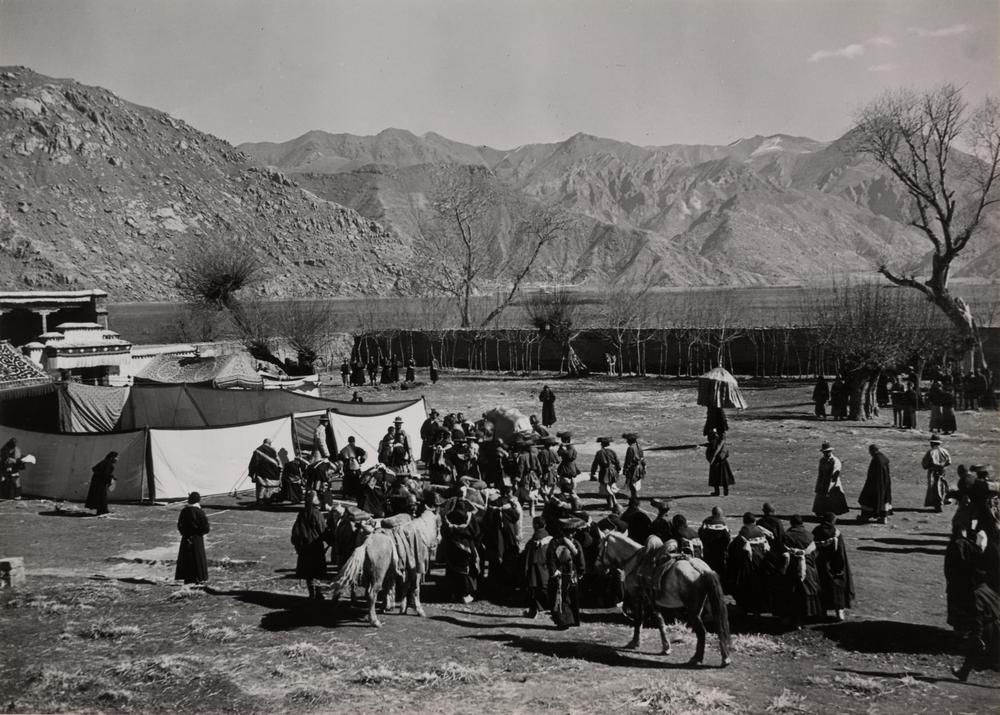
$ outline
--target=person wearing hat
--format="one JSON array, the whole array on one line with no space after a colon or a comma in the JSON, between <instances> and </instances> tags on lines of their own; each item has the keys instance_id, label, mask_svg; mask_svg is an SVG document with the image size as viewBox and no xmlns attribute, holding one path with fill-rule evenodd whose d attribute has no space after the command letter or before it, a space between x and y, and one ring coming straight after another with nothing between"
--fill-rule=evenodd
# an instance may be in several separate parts
<instances>
[{"instance_id":1,"label":"person wearing hat","mask_svg":"<svg viewBox=\"0 0 1000 715\"><path fill-rule=\"evenodd\" d=\"M518 578L522 510L518 500L509 487L504 486L488 500L480 522L484 580L484 584L492 597L503 602L508 601Z\"/></svg>"},{"instance_id":2,"label":"person wearing hat","mask_svg":"<svg viewBox=\"0 0 1000 715\"><path fill-rule=\"evenodd\" d=\"M323 457L329 459L331 455L329 444L329 418L324 414L319 419L317 426L314 430L313 434L312 449L313 453L316 458Z\"/></svg>"},{"instance_id":3,"label":"person wearing hat","mask_svg":"<svg viewBox=\"0 0 1000 715\"><path fill-rule=\"evenodd\" d=\"M646 470L646 465L642 449L638 442L638 434L634 432L628 432L621 435L628 443L624 459L623 470L626 485L629 489L631 497L638 497ZM644 539L639 543L646 543Z\"/></svg>"},{"instance_id":4,"label":"person wearing hat","mask_svg":"<svg viewBox=\"0 0 1000 715\"><path fill-rule=\"evenodd\" d=\"M762 507L762 516L757 520L756 524L765 535L768 541L768 550L762 565L763 571L763 577L767 585L769 596L772 600L779 596L785 568L784 526L781 521L776 515L774 507L769 503L764 503Z\"/></svg>"},{"instance_id":5,"label":"person wearing hat","mask_svg":"<svg viewBox=\"0 0 1000 715\"><path fill-rule=\"evenodd\" d=\"M281 500L295 504L303 502L307 474L309 462L304 453L299 451L293 459L284 466L281 477L282 483Z\"/></svg>"},{"instance_id":6,"label":"person wearing hat","mask_svg":"<svg viewBox=\"0 0 1000 715\"><path fill-rule=\"evenodd\" d=\"M355 436L351 435L348 439L348 443L339 453L339 458L343 468L343 474L342 493L346 496L352 497L356 496L360 486L362 467L367 457L367 451L357 445Z\"/></svg>"},{"instance_id":7,"label":"person wearing hat","mask_svg":"<svg viewBox=\"0 0 1000 715\"><path fill-rule=\"evenodd\" d=\"M665 542L673 538L672 528L669 513L671 508L671 504L669 499L654 498L650 500L650 505L657 510L657 515L652 521L650 527L650 534L656 536Z\"/></svg>"},{"instance_id":8,"label":"person wearing hat","mask_svg":"<svg viewBox=\"0 0 1000 715\"><path fill-rule=\"evenodd\" d=\"M420 427L419 432L422 442L420 457L420 462L429 467L431 459L431 453L432 445L437 438L437 434L441 426L439 410L432 409L427 417Z\"/></svg>"},{"instance_id":9,"label":"person wearing hat","mask_svg":"<svg viewBox=\"0 0 1000 715\"><path fill-rule=\"evenodd\" d=\"M181 535L181 540L178 552L174 578L187 584L196 583L203 583L208 580L207 560L203 537L211 531L208 519L201 507L201 495L197 492L191 492L188 497L187 504L181 511L178 518L177 528Z\"/></svg>"},{"instance_id":10,"label":"person wearing hat","mask_svg":"<svg viewBox=\"0 0 1000 715\"><path fill-rule=\"evenodd\" d=\"M731 533L720 508L716 506L712 508L711 514L703 520L698 532L703 546L703 559L719 576L721 581L725 582L726 572L727 552L732 539Z\"/></svg>"},{"instance_id":11,"label":"person wearing hat","mask_svg":"<svg viewBox=\"0 0 1000 715\"><path fill-rule=\"evenodd\" d=\"M817 479L814 490L813 514L821 515L827 512L832 512L837 515L847 513L849 509L841 484L841 462L833 453L833 448L829 442L823 442L821 446L822 455L819 461Z\"/></svg>"},{"instance_id":12,"label":"person wearing hat","mask_svg":"<svg viewBox=\"0 0 1000 715\"><path fill-rule=\"evenodd\" d=\"M821 515L821 523L813 529L813 536L816 547L816 567L818 573L822 606L825 611L833 610L838 621L843 621L845 617L845 609L850 609L855 597L853 579L843 538L836 526L836 515L832 512L827 512Z\"/></svg>"},{"instance_id":13,"label":"person wearing hat","mask_svg":"<svg viewBox=\"0 0 1000 715\"><path fill-rule=\"evenodd\" d=\"M612 513L620 514L621 508L616 499L616 493L618 489L617 482L621 469L618 456L610 447L611 439L607 437L601 437L596 441L602 446L595 455L591 468L591 480L599 481L599 493L606 498L608 508Z\"/></svg>"},{"instance_id":14,"label":"person wearing hat","mask_svg":"<svg viewBox=\"0 0 1000 715\"><path fill-rule=\"evenodd\" d=\"M873 444L868 447L871 457L865 483L859 495L858 501L861 508L861 518L864 522L876 518L880 524L885 524L892 513L892 485L889 460L880 450L877 445Z\"/></svg>"},{"instance_id":15,"label":"person wearing hat","mask_svg":"<svg viewBox=\"0 0 1000 715\"><path fill-rule=\"evenodd\" d=\"M334 478L337 474L338 468L326 457L318 456L314 453L312 462L306 470L306 490L315 492L318 496L321 510L326 511L333 502L332 489Z\"/></svg>"},{"instance_id":16,"label":"person wearing hat","mask_svg":"<svg viewBox=\"0 0 1000 715\"><path fill-rule=\"evenodd\" d=\"M767 535L756 525L754 515L747 511L743 516L743 525L737 535L729 545L726 564L727 592L733 596L739 606L749 615L756 615L766 612L769 607L770 598L764 563L768 549Z\"/></svg>"},{"instance_id":17,"label":"person wearing hat","mask_svg":"<svg viewBox=\"0 0 1000 715\"><path fill-rule=\"evenodd\" d=\"M302 508L296 518L291 531L291 542L297 553L296 576L306 582L309 600L322 600L322 594L315 584L315 579L323 579L327 578L326 547L325 539L326 525L319 508L319 496L313 491L308 491Z\"/></svg>"},{"instance_id":18,"label":"person wearing hat","mask_svg":"<svg viewBox=\"0 0 1000 715\"><path fill-rule=\"evenodd\" d=\"M248 469L248 474L255 486L256 501L258 505L263 503L265 499L270 499L279 487L282 468L276 451L273 447L270 439L264 439L261 445L256 448L252 454Z\"/></svg>"},{"instance_id":19,"label":"person wearing hat","mask_svg":"<svg viewBox=\"0 0 1000 715\"><path fill-rule=\"evenodd\" d=\"M709 431L705 455L709 465L709 484L713 489L712 496L720 496L720 488L723 495L728 496L730 487L735 483L734 476L729 461L729 451L726 441L725 434L713 429Z\"/></svg>"},{"instance_id":20,"label":"person wearing hat","mask_svg":"<svg viewBox=\"0 0 1000 715\"><path fill-rule=\"evenodd\" d=\"M545 384L539 395L539 399L542 404L542 417L541 422L544 427L549 428L557 422L554 404L556 398L552 390Z\"/></svg>"},{"instance_id":21,"label":"person wearing hat","mask_svg":"<svg viewBox=\"0 0 1000 715\"><path fill-rule=\"evenodd\" d=\"M561 630L580 625L579 608L579 580L585 569L583 550L572 536L576 531L586 526L586 522L576 517L571 516L559 520L559 534L554 536L549 543L546 552L549 575L549 596L552 607L550 613L557 628Z\"/></svg>"},{"instance_id":22,"label":"person wearing hat","mask_svg":"<svg viewBox=\"0 0 1000 715\"><path fill-rule=\"evenodd\" d=\"M540 611L545 611L549 609L548 594L549 574L547 556L547 549L552 537L546 528L545 518L538 516L532 520L533 534L525 546L523 560L524 568L523 581L525 588L527 607L523 614L525 618L534 619Z\"/></svg>"},{"instance_id":23,"label":"person wearing hat","mask_svg":"<svg viewBox=\"0 0 1000 715\"><path fill-rule=\"evenodd\" d=\"M533 435L529 437L517 433L511 441L514 451L512 463L512 483L518 500L523 504L530 504L537 494L541 469L537 454L533 449L534 441Z\"/></svg>"},{"instance_id":24,"label":"person wearing hat","mask_svg":"<svg viewBox=\"0 0 1000 715\"><path fill-rule=\"evenodd\" d=\"M556 437L548 435L538 439L539 448L537 455L539 470L539 491L542 496L547 496L555 492L558 482L558 465L559 459L557 454L553 448L559 444Z\"/></svg>"},{"instance_id":25,"label":"person wearing hat","mask_svg":"<svg viewBox=\"0 0 1000 715\"><path fill-rule=\"evenodd\" d=\"M444 557L446 583L451 596L457 601L468 604L475 600L475 595L478 589L478 580L480 571L479 544L480 535L477 520L473 518L475 509L465 499L458 499L453 509L446 514L441 525L441 547Z\"/></svg>"},{"instance_id":26,"label":"person wearing hat","mask_svg":"<svg viewBox=\"0 0 1000 715\"><path fill-rule=\"evenodd\" d=\"M948 490L947 482L944 477L946 468L951 464L950 453L942 446L940 437L935 434L930 437L930 447L922 459L922 468L926 469L927 487L923 506L932 508L936 512L941 512Z\"/></svg>"},{"instance_id":27,"label":"person wearing hat","mask_svg":"<svg viewBox=\"0 0 1000 715\"><path fill-rule=\"evenodd\" d=\"M576 478L581 472L576 462L578 455L576 448L572 443L572 433L568 431L564 431L556 434L560 441L557 451L557 456L559 459L559 463L557 467L557 474L561 481L565 479L569 479L575 483Z\"/></svg>"},{"instance_id":28,"label":"person wearing hat","mask_svg":"<svg viewBox=\"0 0 1000 715\"><path fill-rule=\"evenodd\" d=\"M782 569L776 592L774 614L783 618L797 630L804 621L824 615L818 574L816 566L814 537L805 527L801 516L793 515L790 520L790 526L783 536L784 556L785 568Z\"/></svg>"}]
</instances>

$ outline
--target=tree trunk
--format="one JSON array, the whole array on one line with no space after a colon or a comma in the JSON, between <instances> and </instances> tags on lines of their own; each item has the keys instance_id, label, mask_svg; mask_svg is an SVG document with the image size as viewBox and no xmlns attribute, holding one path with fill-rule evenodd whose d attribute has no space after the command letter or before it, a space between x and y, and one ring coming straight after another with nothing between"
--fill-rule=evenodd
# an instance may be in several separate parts
<instances>
[{"instance_id":1,"label":"tree trunk","mask_svg":"<svg viewBox=\"0 0 1000 715\"><path fill-rule=\"evenodd\" d=\"M874 397L874 381L877 376L867 371L858 370L849 374L848 378L849 398L849 419L857 421L869 421L877 415L877 407Z\"/></svg>"}]
</instances>

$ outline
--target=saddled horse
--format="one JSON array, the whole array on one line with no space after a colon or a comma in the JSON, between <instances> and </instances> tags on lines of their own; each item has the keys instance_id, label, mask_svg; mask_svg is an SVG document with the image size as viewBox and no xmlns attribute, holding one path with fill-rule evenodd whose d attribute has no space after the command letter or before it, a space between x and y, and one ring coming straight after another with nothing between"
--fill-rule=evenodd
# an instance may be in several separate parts
<instances>
[{"instance_id":1,"label":"saddled horse","mask_svg":"<svg viewBox=\"0 0 1000 715\"><path fill-rule=\"evenodd\" d=\"M376 603L381 592L386 592L386 613L395 607L395 594L398 590L403 598L400 604L400 614L404 614L412 604L418 616L426 616L420 600L420 584L423 574L429 570L432 551L437 544L439 531L438 514L432 509L425 509L417 518L389 529L377 529L360 545L353 552L343 566L335 588L336 595L346 591L353 594L355 587L365 588L368 603L369 623L376 628L382 625L376 613Z\"/></svg>"},{"instance_id":2,"label":"saddled horse","mask_svg":"<svg viewBox=\"0 0 1000 715\"><path fill-rule=\"evenodd\" d=\"M663 655L670 653L670 645L666 633L662 610L684 608L690 625L697 637L697 648L689 664L700 664L704 660L706 629L701 615L707 603L710 607L716 621L723 668L731 663L729 622L723 591L718 575L701 559L683 556L667 557L666 547L650 551L621 533L609 532L603 536L597 561L598 567L623 569L625 590L633 603L641 604L634 618L634 636L625 648L638 648L640 641L641 628L647 612L654 617L661 637Z\"/></svg>"}]
</instances>

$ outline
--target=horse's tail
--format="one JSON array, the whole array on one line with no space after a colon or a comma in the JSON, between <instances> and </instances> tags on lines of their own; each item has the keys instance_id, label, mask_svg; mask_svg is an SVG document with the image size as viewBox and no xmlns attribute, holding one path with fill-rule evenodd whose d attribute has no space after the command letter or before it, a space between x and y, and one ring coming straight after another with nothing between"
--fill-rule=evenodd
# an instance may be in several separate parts
<instances>
[{"instance_id":1,"label":"horse's tail","mask_svg":"<svg viewBox=\"0 0 1000 715\"><path fill-rule=\"evenodd\" d=\"M338 594L346 589L348 593L353 593L354 588L358 587L361 583L364 572L364 568L367 555L367 541L354 549L351 555L341 568L335 590Z\"/></svg>"},{"instance_id":2,"label":"horse's tail","mask_svg":"<svg viewBox=\"0 0 1000 715\"><path fill-rule=\"evenodd\" d=\"M721 583L718 574L713 571L704 571L700 577L704 584L709 604L716 622L719 639L728 651L731 644L728 611Z\"/></svg>"}]
</instances>

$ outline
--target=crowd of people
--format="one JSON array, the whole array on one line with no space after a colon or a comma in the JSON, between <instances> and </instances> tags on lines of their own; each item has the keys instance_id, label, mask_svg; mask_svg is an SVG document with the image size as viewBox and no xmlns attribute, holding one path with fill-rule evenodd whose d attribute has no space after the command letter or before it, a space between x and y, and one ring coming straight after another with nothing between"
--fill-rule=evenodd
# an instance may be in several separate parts
<instances>
[{"instance_id":1,"label":"crowd of people","mask_svg":"<svg viewBox=\"0 0 1000 715\"><path fill-rule=\"evenodd\" d=\"M399 356L393 355L379 357L372 355L366 362L356 358L352 359L344 358L340 367L342 386L353 386L357 387L395 384L400 382L401 367L403 371L403 382L410 383L416 382L416 362L412 355L404 361ZM439 378L439 362L433 357L428 368L429 378L432 384L437 382Z\"/></svg>"}]
</instances>

